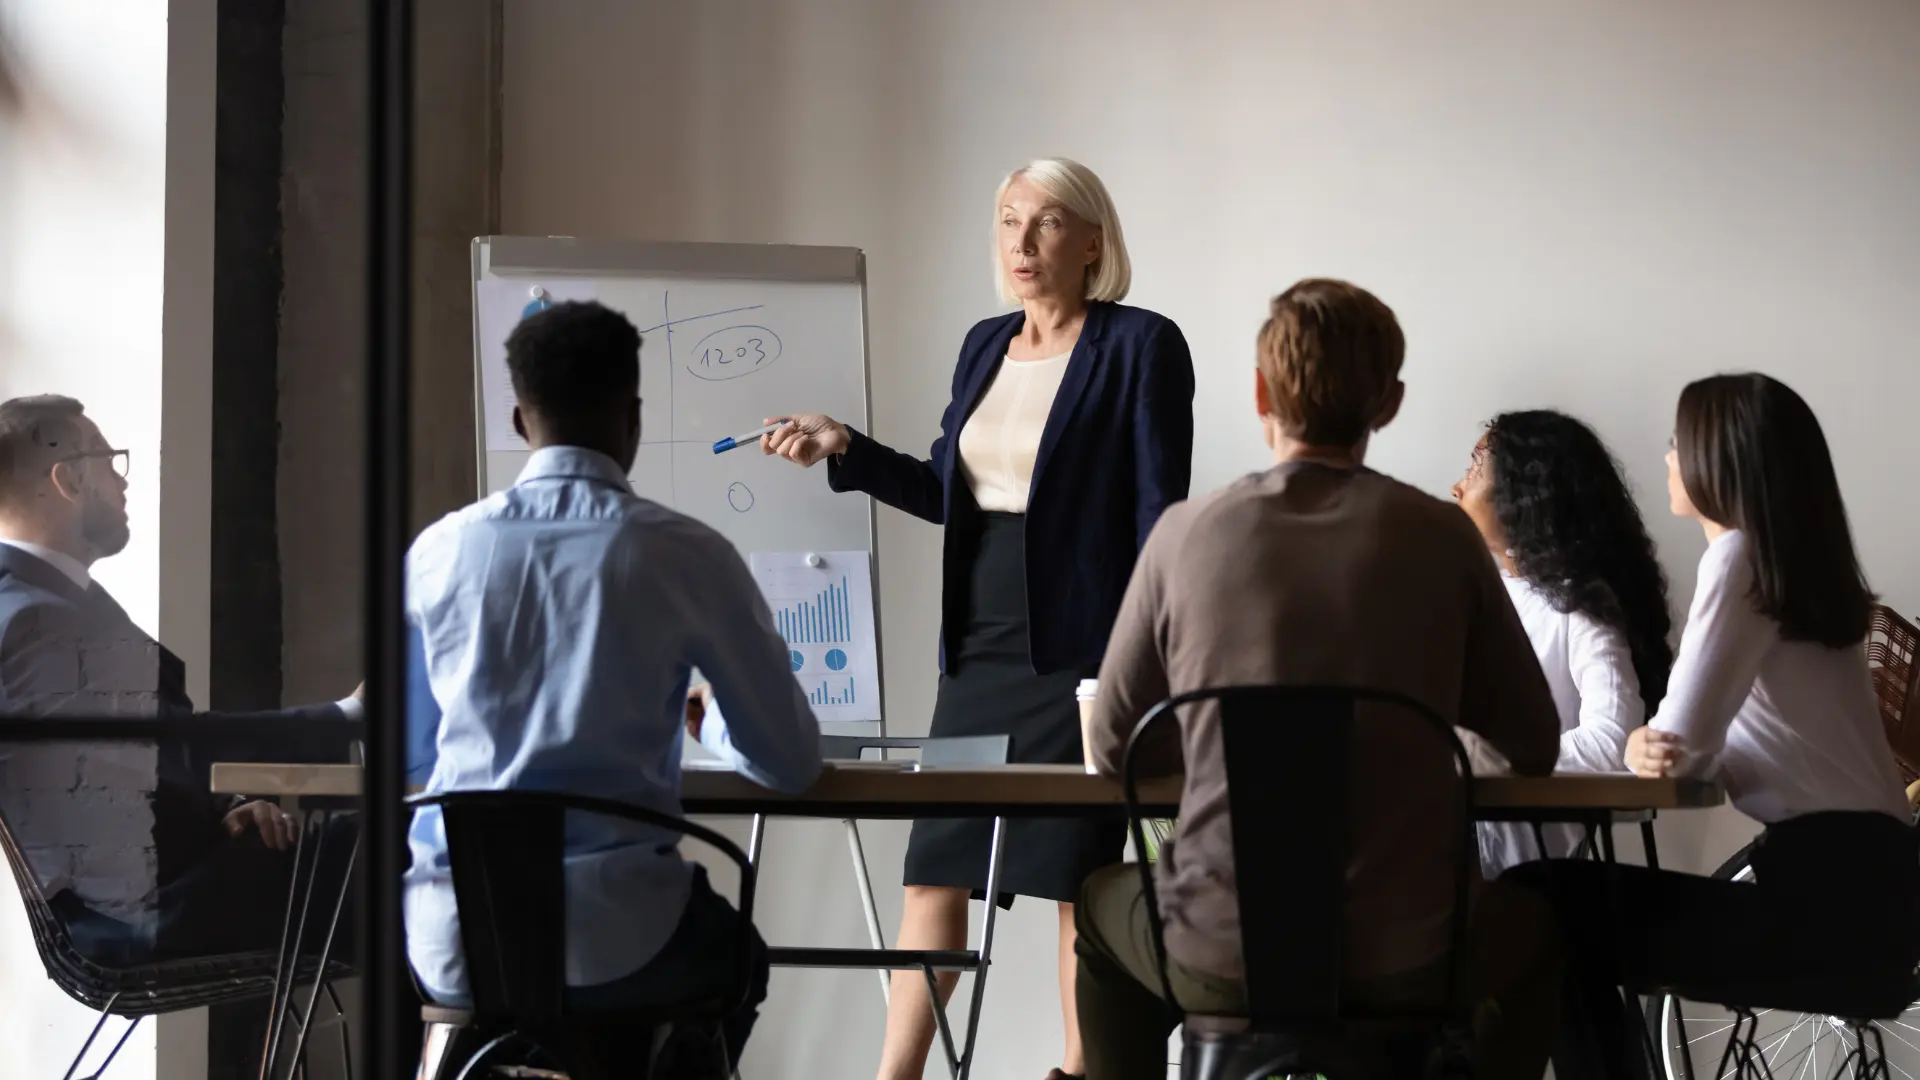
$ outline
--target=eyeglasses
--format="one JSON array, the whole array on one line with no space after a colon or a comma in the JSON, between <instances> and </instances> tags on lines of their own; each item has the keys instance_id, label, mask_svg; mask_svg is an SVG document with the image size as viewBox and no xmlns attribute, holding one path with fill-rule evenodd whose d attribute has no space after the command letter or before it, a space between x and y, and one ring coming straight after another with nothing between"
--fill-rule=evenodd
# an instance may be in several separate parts
<instances>
[{"instance_id":1,"label":"eyeglasses","mask_svg":"<svg viewBox=\"0 0 1920 1080\"><path fill-rule=\"evenodd\" d=\"M119 478L126 479L130 473L130 451L123 449L103 449L78 453L59 460L61 464L82 460L105 459L109 461L111 469Z\"/></svg>"}]
</instances>

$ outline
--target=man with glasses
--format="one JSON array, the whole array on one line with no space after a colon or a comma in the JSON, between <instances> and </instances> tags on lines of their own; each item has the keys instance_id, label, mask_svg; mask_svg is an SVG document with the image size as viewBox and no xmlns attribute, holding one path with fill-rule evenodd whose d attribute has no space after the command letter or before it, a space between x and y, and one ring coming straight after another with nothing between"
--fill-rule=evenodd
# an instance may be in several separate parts
<instances>
[{"instance_id":1,"label":"man with glasses","mask_svg":"<svg viewBox=\"0 0 1920 1080\"><path fill-rule=\"evenodd\" d=\"M278 943L296 824L273 804L212 795L204 767L181 741L156 744L62 742L6 745L0 739L0 804L47 894L83 952L106 964L272 948ZM193 713L182 662L139 627L91 575L94 563L122 552L131 537L126 502L130 454L112 446L74 398L45 395L0 402L0 715L19 718L58 716L187 716ZM261 715L334 720L361 714L357 694L341 702Z\"/></svg>"}]
</instances>

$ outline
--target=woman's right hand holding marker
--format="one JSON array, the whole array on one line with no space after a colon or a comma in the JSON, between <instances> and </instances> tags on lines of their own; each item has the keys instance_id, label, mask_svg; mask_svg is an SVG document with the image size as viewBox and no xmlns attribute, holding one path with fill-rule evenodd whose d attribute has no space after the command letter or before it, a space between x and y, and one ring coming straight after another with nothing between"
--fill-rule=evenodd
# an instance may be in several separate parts
<instances>
[{"instance_id":1,"label":"woman's right hand holding marker","mask_svg":"<svg viewBox=\"0 0 1920 1080\"><path fill-rule=\"evenodd\" d=\"M845 452L850 443L850 435L847 427L827 415L802 413L767 419L764 423L781 423L779 429L761 436L761 446L764 454L781 456L804 467L810 467L828 456Z\"/></svg>"}]
</instances>

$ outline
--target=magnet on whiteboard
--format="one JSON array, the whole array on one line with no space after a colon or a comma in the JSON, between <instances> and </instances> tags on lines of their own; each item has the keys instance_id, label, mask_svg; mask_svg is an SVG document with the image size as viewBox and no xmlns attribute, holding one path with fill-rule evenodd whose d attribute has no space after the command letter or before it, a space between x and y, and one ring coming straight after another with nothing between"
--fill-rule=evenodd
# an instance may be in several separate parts
<instances>
[{"instance_id":1,"label":"magnet on whiteboard","mask_svg":"<svg viewBox=\"0 0 1920 1080\"><path fill-rule=\"evenodd\" d=\"M547 293L543 286L535 285L530 289L530 295L533 299L538 300L546 299Z\"/></svg>"},{"instance_id":2,"label":"magnet on whiteboard","mask_svg":"<svg viewBox=\"0 0 1920 1080\"><path fill-rule=\"evenodd\" d=\"M812 568L819 568L822 564L822 560L819 555L812 553L808 553L805 558L806 564Z\"/></svg>"}]
</instances>

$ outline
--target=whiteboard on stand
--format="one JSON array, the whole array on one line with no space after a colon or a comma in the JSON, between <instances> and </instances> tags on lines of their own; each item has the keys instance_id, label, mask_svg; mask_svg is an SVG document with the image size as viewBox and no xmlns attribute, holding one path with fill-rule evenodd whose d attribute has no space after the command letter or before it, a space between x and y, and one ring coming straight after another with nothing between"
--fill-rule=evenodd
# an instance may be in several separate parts
<instances>
[{"instance_id":1,"label":"whiteboard on stand","mask_svg":"<svg viewBox=\"0 0 1920 1080\"><path fill-rule=\"evenodd\" d=\"M667 243L545 237L484 237L473 241L478 476L483 496L510 487L531 455L510 425L514 398L505 360L505 340L522 318L554 302L593 299L623 314L641 331L642 439L630 480L636 493L715 527L750 561L755 553L867 552L869 580L877 576L873 503L864 494L830 492L824 466L805 470L748 446L715 455L714 442L761 426L764 418L795 412L818 412L869 429L864 255L856 248L779 245ZM815 705L822 722L855 721L873 731L879 719L877 694L854 705ZM869 590L870 610L858 611L878 641L878 591Z\"/></svg>"}]
</instances>

